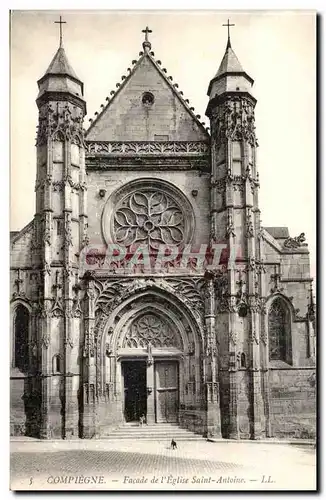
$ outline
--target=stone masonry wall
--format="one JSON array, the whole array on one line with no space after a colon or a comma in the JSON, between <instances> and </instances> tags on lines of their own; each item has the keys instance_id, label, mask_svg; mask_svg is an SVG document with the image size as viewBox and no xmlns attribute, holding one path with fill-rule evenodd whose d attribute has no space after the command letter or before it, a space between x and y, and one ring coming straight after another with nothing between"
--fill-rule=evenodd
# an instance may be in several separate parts
<instances>
[{"instance_id":1,"label":"stone masonry wall","mask_svg":"<svg viewBox=\"0 0 326 500\"><path fill-rule=\"evenodd\" d=\"M298 369L271 369L269 372L270 396L270 415L271 431L272 437L285 438L314 438L316 434L316 415L315 404L316 390L311 381L313 375L316 370L300 368Z\"/></svg>"}]
</instances>

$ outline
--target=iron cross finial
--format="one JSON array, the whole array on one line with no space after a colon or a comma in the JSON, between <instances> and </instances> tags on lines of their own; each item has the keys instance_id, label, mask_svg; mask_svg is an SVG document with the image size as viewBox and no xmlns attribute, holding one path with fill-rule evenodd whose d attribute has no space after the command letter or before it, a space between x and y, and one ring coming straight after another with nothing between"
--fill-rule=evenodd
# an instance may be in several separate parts
<instances>
[{"instance_id":1,"label":"iron cross finial","mask_svg":"<svg viewBox=\"0 0 326 500\"><path fill-rule=\"evenodd\" d=\"M231 47L230 36L230 27L235 26L235 24L230 24L229 19L228 20L227 24L223 24L222 26L224 26L228 28L228 38L227 47Z\"/></svg>"},{"instance_id":2,"label":"iron cross finial","mask_svg":"<svg viewBox=\"0 0 326 500\"><path fill-rule=\"evenodd\" d=\"M148 39L148 34L153 32L152 31L152 30L149 29L147 25L146 27L143 31L142 29L142 32L145 33L145 42L146 42L150 41Z\"/></svg>"},{"instance_id":3,"label":"iron cross finial","mask_svg":"<svg viewBox=\"0 0 326 500\"><path fill-rule=\"evenodd\" d=\"M60 47L62 47L62 25L67 23L64 21L62 21L62 16L60 16L59 21L56 21L53 23L61 25L60 26Z\"/></svg>"}]
</instances>

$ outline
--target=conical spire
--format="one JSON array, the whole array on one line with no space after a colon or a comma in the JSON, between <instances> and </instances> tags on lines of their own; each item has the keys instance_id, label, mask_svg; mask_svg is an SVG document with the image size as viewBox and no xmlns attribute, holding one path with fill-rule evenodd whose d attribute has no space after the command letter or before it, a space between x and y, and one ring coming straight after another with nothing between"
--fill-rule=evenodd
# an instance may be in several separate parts
<instances>
[{"instance_id":1,"label":"conical spire","mask_svg":"<svg viewBox=\"0 0 326 500\"><path fill-rule=\"evenodd\" d=\"M64 76L68 76L79 82L81 82L69 62L63 47L63 33L62 26L67 22L63 21L60 15L60 20L53 23L55 24L59 24L59 47L52 60L47 70L43 76L40 81L44 79L49 75Z\"/></svg>"},{"instance_id":2,"label":"conical spire","mask_svg":"<svg viewBox=\"0 0 326 500\"><path fill-rule=\"evenodd\" d=\"M44 76L47 75L67 75L77 80L79 80L75 72L70 64L68 60L64 49L62 44L58 49L51 62Z\"/></svg>"},{"instance_id":3,"label":"conical spire","mask_svg":"<svg viewBox=\"0 0 326 500\"><path fill-rule=\"evenodd\" d=\"M245 73L238 59L231 46L230 39L228 39L227 47L219 68L214 78L218 78L225 74L230 73Z\"/></svg>"},{"instance_id":4,"label":"conical spire","mask_svg":"<svg viewBox=\"0 0 326 500\"><path fill-rule=\"evenodd\" d=\"M231 46L230 31L230 26L235 26L234 24L230 24L228 19L228 23L223 25L228 27L228 35L226 49L218 70L214 77L210 82L207 94L208 94L211 100L227 92L245 92L249 93L254 81L244 70Z\"/></svg>"}]
</instances>

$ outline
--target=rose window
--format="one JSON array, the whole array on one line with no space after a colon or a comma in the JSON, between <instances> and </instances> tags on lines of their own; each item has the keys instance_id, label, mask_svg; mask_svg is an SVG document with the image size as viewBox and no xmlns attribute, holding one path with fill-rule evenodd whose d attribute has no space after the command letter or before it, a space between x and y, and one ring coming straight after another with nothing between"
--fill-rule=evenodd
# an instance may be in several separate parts
<instances>
[{"instance_id":1,"label":"rose window","mask_svg":"<svg viewBox=\"0 0 326 500\"><path fill-rule=\"evenodd\" d=\"M116 242L121 245L129 247L134 244L142 244L146 245L152 249L158 249L160 244L173 245L179 245L185 241L185 218L182 210L174 198L168 194L164 192L152 189L146 190L137 190L122 199L115 212L114 217L114 231Z\"/></svg>"},{"instance_id":2,"label":"rose window","mask_svg":"<svg viewBox=\"0 0 326 500\"><path fill-rule=\"evenodd\" d=\"M173 347L182 348L179 336L172 330L168 324L159 317L153 314L145 314L136 320L128 331L123 343L123 347L132 348L147 348L149 344L154 348Z\"/></svg>"}]
</instances>

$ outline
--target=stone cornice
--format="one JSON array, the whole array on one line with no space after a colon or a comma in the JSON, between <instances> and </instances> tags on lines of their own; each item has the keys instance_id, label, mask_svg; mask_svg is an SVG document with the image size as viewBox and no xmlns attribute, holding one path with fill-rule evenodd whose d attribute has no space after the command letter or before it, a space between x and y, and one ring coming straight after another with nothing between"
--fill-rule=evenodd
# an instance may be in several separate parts
<instances>
[{"instance_id":1,"label":"stone cornice","mask_svg":"<svg viewBox=\"0 0 326 500\"><path fill-rule=\"evenodd\" d=\"M131 155L121 156L113 156L109 155L100 157L100 156L95 155L93 156L86 156L86 168L88 171L105 170L137 170L141 171L152 170L187 170L200 171L210 173L210 158L203 155L194 156L172 156L168 157L163 155L153 156L152 155L132 157Z\"/></svg>"}]
</instances>

